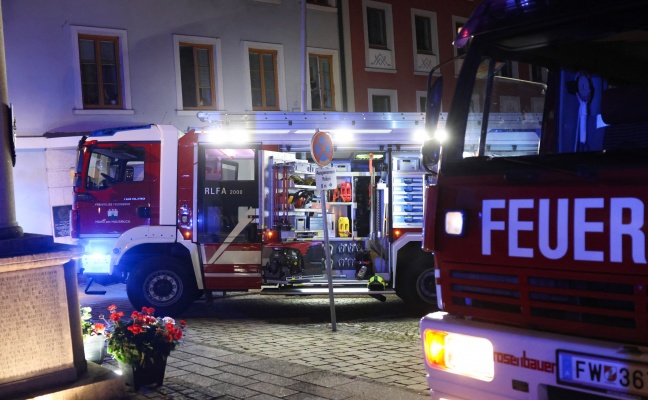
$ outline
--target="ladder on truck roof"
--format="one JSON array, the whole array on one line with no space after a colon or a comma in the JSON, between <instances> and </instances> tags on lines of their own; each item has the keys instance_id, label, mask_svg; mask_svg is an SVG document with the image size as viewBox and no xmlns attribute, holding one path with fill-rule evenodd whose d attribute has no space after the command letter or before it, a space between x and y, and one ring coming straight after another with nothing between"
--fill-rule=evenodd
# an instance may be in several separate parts
<instances>
[{"instance_id":1,"label":"ladder on truck roof","mask_svg":"<svg viewBox=\"0 0 648 400\"><path fill-rule=\"evenodd\" d=\"M240 113L212 112L198 112L197 116L201 121L210 124L203 127L195 127L196 132L207 133L229 132L233 133L244 131L248 134L253 136L254 141L280 143L288 145L302 145L310 142L312 135L317 131L324 131L332 134L334 141L336 136L351 135L355 138L354 147L359 144L366 145L387 145L391 144L420 146L425 136L425 113L391 113L327 112L262 112Z\"/></svg>"}]
</instances>

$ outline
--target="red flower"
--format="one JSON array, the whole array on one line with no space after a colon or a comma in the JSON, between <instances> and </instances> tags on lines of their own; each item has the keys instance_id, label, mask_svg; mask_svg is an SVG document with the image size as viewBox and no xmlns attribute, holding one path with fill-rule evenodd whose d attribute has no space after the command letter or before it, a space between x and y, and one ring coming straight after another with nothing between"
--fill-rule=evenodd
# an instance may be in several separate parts
<instances>
[{"instance_id":1,"label":"red flower","mask_svg":"<svg viewBox=\"0 0 648 400\"><path fill-rule=\"evenodd\" d=\"M110 305L108 308L108 310L112 313L114 311L116 311L117 307L117 306L113 304L114 305Z\"/></svg>"},{"instance_id":2,"label":"red flower","mask_svg":"<svg viewBox=\"0 0 648 400\"><path fill-rule=\"evenodd\" d=\"M95 323L93 327L97 334L101 334L105 332L106 326L102 323Z\"/></svg>"},{"instance_id":3,"label":"red flower","mask_svg":"<svg viewBox=\"0 0 648 400\"><path fill-rule=\"evenodd\" d=\"M123 312L121 312L113 311L110 316L110 319L114 322L118 322L123 315L124 315Z\"/></svg>"},{"instance_id":4,"label":"red flower","mask_svg":"<svg viewBox=\"0 0 648 400\"><path fill-rule=\"evenodd\" d=\"M144 330L141 325L136 324L129 326L127 329L130 331L135 335L136 335L145 331Z\"/></svg>"},{"instance_id":5,"label":"red flower","mask_svg":"<svg viewBox=\"0 0 648 400\"><path fill-rule=\"evenodd\" d=\"M183 333L181 329L176 329L173 334L174 338L174 339L178 340L182 339L183 335Z\"/></svg>"},{"instance_id":6,"label":"red flower","mask_svg":"<svg viewBox=\"0 0 648 400\"><path fill-rule=\"evenodd\" d=\"M184 320L180 320L179 323L180 326L185 327L186 325L186 321Z\"/></svg>"},{"instance_id":7,"label":"red flower","mask_svg":"<svg viewBox=\"0 0 648 400\"><path fill-rule=\"evenodd\" d=\"M152 308L148 308L144 306L143 308L142 306L142 312L148 315L152 315L154 313L155 309L151 307Z\"/></svg>"}]
</instances>

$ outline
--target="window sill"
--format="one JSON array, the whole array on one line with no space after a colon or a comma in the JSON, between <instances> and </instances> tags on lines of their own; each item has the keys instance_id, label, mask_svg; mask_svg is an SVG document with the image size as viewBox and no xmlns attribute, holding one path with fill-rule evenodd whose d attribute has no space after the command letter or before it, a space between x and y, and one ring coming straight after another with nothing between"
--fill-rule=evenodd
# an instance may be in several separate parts
<instances>
[{"instance_id":1,"label":"window sill","mask_svg":"<svg viewBox=\"0 0 648 400\"><path fill-rule=\"evenodd\" d=\"M429 72L423 71L414 71L414 75L421 76L428 76L429 74ZM439 76L441 75L440 70L436 69L438 70L433 73L433 76Z\"/></svg>"},{"instance_id":2,"label":"window sill","mask_svg":"<svg viewBox=\"0 0 648 400\"><path fill-rule=\"evenodd\" d=\"M389 73L397 73L397 70L395 69L386 69L374 68L366 67L365 70L367 72Z\"/></svg>"},{"instance_id":3,"label":"window sill","mask_svg":"<svg viewBox=\"0 0 648 400\"><path fill-rule=\"evenodd\" d=\"M176 110L176 115L179 116L187 116L196 117L199 112L224 112L223 110L211 109L198 109L194 110Z\"/></svg>"},{"instance_id":4,"label":"window sill","mask_svg":"<svg viewBox=\"0 0 648 400\"><path fill-rule=\"evenodd\" d=\"M320 5L307 3L307 9L309 9L327 12L337 12L337 8L336 7Z\"/></svg>"},{"instance_id":5,"label":"window sill","mask_svg":"<svg viewBox=\"0 0 648 400\"><path fill-rule=\"evenodd\" d=\"M135 113L133 109L74 109L73 112L76 115L132 115Z\"/></svg>"}]
</instances>

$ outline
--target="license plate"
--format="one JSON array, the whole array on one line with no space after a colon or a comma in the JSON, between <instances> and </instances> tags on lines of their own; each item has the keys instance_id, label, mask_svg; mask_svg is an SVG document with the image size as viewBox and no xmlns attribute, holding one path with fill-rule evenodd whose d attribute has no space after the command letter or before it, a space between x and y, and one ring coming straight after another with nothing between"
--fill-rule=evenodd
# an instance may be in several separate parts
<instances>
[{"instance_id":1,"label":"license plate","mask_svg":"<svg viewBox=\"0 0 648 400\"><path fill-rule=\"evenodd\" d=\"M635 362L593 355L557 350L557 379L560 384L579 387L595 391L623 393L644 396L648 396L648 364L644 364Z\"/></svg>"}]
</instances>

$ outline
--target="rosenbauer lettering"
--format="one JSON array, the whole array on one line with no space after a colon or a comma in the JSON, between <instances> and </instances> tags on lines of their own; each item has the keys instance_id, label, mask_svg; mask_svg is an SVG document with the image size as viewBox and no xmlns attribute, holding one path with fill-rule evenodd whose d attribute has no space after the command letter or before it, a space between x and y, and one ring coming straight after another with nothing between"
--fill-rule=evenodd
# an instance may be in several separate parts
<instances>
[{"instance_id":1,"label":"rosenbauer lettering","mask_svg":"<svg viewBox=\"0 0 648 400\"><path fill-rule=\"evenodd\" d=\"M482 201L482 255L492 255L492 243L506 238L508 245L508 256L530 258L541 255L549 259L560 259L573 253L573 259L578 261L611 262L621 263L631 260L636 264L646 264L645 248L646 240L644 229L644 201L633 197L615 197L611 198L508 199L490 199ZM604 235L607 249L595 246L592 238L593 234ZM525 247L520 244L522 237L532 237L538 239L534 247ZM623 240L630 240L630 250L622 246ZM597 215L604 214L603 218L594 218L589 215L598 211ZM526 215L532 214L534 218L523 218L520 214L526 211Z\"/></svg>"}]
</instances>

